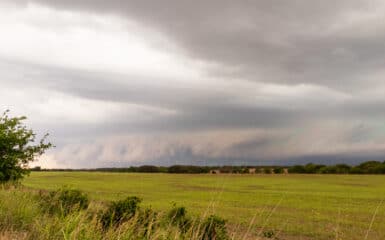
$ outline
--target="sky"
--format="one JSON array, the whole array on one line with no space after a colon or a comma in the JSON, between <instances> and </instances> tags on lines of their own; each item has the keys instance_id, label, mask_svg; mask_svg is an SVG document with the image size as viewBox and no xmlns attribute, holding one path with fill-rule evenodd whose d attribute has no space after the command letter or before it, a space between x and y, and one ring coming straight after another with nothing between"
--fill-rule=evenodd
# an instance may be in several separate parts
<instances>
[{"instance_id":1,"label":"sky","mask_svg":"<svg viewBox=\"0 0 385 240\"><path fill-rule=\"evenodd\" d=\"M204 1L166 0L162 1L98 0L0 0L0 111L11 110L11 116L27 115L28 125L41 136L47 131L56 147L45 154L34 164L47 168L77 168L120 167L149 164L160 165L186 164L199 165L255 165L278 164L289 165L312 162L325 164L346 163L352 164L367 160L385 160L385 2L381 0L340 0L334 1L312 0L272 0L268 1L252 0L239 1L217 0Z\"/></svg>"}]
</instances>

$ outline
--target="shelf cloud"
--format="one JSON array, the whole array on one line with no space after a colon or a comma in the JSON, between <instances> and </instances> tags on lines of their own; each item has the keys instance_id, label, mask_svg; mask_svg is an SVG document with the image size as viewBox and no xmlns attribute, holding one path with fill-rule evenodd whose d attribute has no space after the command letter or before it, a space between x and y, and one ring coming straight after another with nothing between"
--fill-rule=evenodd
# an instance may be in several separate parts
<instances>
[{"instance_id":1,"label":"shelf cloud","mask_svg":"<svg viewBox=\"0 0 385 240\"><path fill-rule=\"evenodd\" d=\"M68 167L85 168L150 164L162 165L183 164L253 165L275 163L291 165L306 162L335 163L343 162L352 163L370 159L385 160L385 81L385 20L385 5L384 1L342 0L333 2L296 0L292 1L191 1L169 0L164 1L82 0L73 1L39 0L5 0L0 3L0 110L10 109L12 115L27 115L29 124L39 133L49 132L56 147L36 164L46 167Z\"/></svg>"}]
</instances>

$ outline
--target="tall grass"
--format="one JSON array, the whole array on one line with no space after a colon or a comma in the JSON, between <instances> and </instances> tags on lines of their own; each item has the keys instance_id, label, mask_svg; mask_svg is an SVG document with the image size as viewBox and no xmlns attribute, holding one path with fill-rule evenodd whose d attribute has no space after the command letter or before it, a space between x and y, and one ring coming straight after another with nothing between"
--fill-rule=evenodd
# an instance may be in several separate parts
<instances>
[{"instance_id":1,"label":"tall grass","mask_svg":"<svg viewBox=\"0 0 385 240\"><path fill-rule=\"evenodd\" d=\"M22 187L5 189L0 189L0 239L16 239L67 240L130 239L167 240L171 239L214 240L223 240L230 239L225 226L225 221L219 217L214 215L204 218L188 216L185 208L174 206L168 211L162 212L155 211L149 208L140 208L138 204L140 203L139 199L132 197L119 201L106 203L86 200L84 194L75 190L62 189L50 192L33 192ZM106 219L112 221L106 225Z\"/></svg>"}]
</instances>

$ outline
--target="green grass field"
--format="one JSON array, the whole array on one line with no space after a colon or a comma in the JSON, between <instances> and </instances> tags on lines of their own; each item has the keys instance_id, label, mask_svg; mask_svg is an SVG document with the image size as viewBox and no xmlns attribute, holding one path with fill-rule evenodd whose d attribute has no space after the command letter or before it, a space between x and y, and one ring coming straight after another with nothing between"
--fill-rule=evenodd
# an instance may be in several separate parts
<instances>
[{"instance_id":1,"label":"green grass field","mask_svg":"<svg viewBox=\"0 0 385 240\"><path fill-rule=\"evenodd\" d=\"M59 172L34 172L22 182L25 186L37 189L56 189L65 185L84 190L95 200L108 200L121 199L128 195L134 195L143 198L143 205L150 205L155 209L164 210L169 209L174 202L185 207L191 214L209 214L214 213L227 219L231 229L243 234L249 230L249 234L244 239L250 239L264 232L273 231L277 239L385 239L385 207L382 201L385 196L385 176L375 175L226 175L147 174L123 173Z\"/></svg>"}]
</instances>

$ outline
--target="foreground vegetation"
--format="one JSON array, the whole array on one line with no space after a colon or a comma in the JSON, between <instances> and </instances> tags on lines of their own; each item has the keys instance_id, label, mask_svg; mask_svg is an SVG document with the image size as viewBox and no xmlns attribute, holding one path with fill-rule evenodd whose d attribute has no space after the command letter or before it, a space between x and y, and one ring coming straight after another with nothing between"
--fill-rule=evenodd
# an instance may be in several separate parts
<instances>
[{"instance_id":1,"label":"foreground vegetation","mask_svg":"<svg viewBox=\"0 0 385 240\"><path fill-rule=\"evenodd\" d=\"M47 192L43 191L33 192L20 186L16 189L4 187L0 192L0 239L66 239L100 240L105 239L168 239L225 240L230 239L225 224L225 220L215 215L211 215L204 218L198 217L194 218L188 215L185 208L174 205L169 211L158 211L140 206L141 199L132 195L118 201L104 202L89 201L88 196L79 190L66 188Z\"/></svg>"},{"instance_id":2,"label":"foreground vegetation","mask_svg":"<svg viewBox=\"0 0 385 240\"><path fill-rule=\"evenodd\" d=\"M23 181L24 185L32 189L54 190L64 185L68 185L85 191L90 197L93 202L100 202L121 200L128 196L137 196L144 201L140 204L144 208L150 208L155 211L164 213L171 209L174 202L179 206L184 206L191 217L203 219L213 214L227 220L226 226L230 236L235 235L235 239L255 239L263 236L280 239L385 239L385 207L382 201L385 195L385 175L301 175L297 174L281 175L265 175L207 174L203 175L185 174L106 173L93 172L34 172Z\"/></svg>"}]
</instances>

